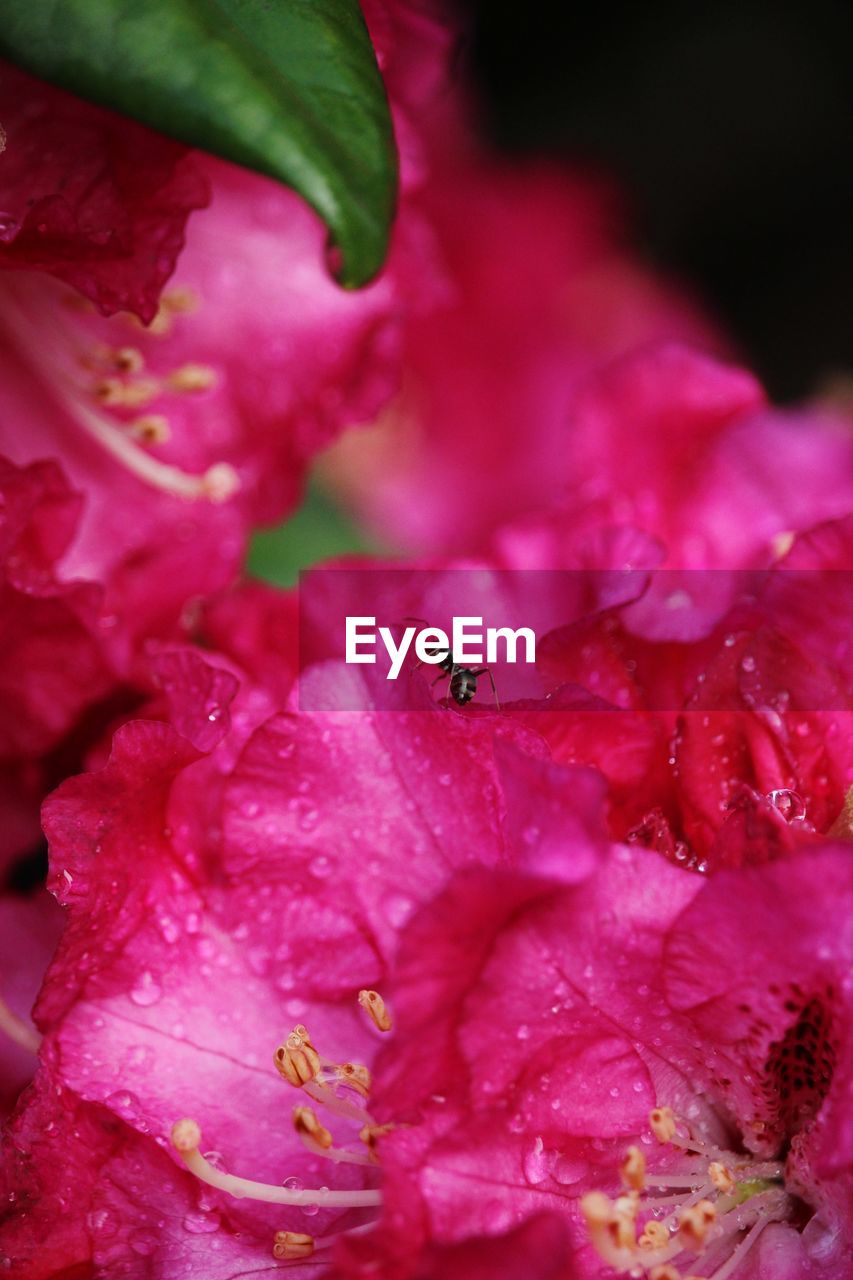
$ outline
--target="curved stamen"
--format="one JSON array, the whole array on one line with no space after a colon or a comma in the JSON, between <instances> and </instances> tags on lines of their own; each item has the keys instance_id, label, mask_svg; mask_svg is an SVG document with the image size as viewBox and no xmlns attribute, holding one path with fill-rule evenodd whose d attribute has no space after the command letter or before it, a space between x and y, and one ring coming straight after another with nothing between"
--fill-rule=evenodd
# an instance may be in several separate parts
<instances>
[{"instance_id":1,"label":"curved stamen","mask_svg":"<svg viewBox=\"0 0 853 1280\"><path fill-rule=\"evenodd\" d=\"M376 1028L384 1033L390 1031L393 1025L390 1012L381 996L374 990L364 989L359 992L358 997L359 1004L367 1012Z\"/></svg>"},{"instance_id":2,"label":"curved stamen","mask_svg":"<svg viewBox=\"0 0 853 1280\"><path fill-rule=\"evenodd\" d=\"M382 1204L382 1193L377 1189L347 1190L334 1190L323 1188L296 1190L252 1180L224 1172L211 1165L200 1152L201 1132L197 1123L191 1119L185 1118L174 1125L171 1132L172 1143L189 1171L202 1181L237 1198L249 1198L265 1202L304 1207L333 1208L352 1208L376 1206Z\"/></svg>"},{"instance_id":3,"label":"curved stamen","mask_svg":"<svg viewBox=\"0 0 853 1280\"><path fill-rule=\"evenodd\" d=\"M4 999L0 996L0 1030L12 1041L33 1054L37 1054L40 1046L42 1037L32 1025L14 1013Z\"/></svg>"},{"instance_id":4,"label":"curved stamen","mask_svg":"<svg viewBox=\"0 0 853 1280\"><path fill-rule=\"evenodd\" d=\"M144 451L121 423L91 408L86 402L82 389L69 370L68 356L76 342L72 335L66 335L67 351L62 341L63 333L54 316L53 334L60 334L51 341L36 317L30 314L24 297L11 285L4 288L4 318L9 335L24 353L28 364L35 369L46 385L52 387L71 416L86 433L138 478L156 489L189 500L205 499L215 503L226 501L240 488L240 481L235 469L226 462L216 463L200 474L192 474L155 458ZM106 378L94 392L103 403L109 404L114 393L122 407L131 408L145 405L160 391L155 379L146 379L125 383L118 378ZM120 372L134 374L143 357L133 348L121 348L113 357L113 362Z\"/></svg>"},{"instance_id":5,"label":"curved stamen","mask_svg":"<svg viewBox=\"0 0 853 1280\"><path fill-rule=\"evenodd\" d=\"M308 1107L301 1106L294 1108L293 1116L294 1127L304 1146L312 1153L331 1160L335 1163L350 1163L371 1166L377 1162L368 1154L361 1151L355 1152L333 1146L332 1134L319 1121L314 1111Z\"/></svg>"}]
</instances>

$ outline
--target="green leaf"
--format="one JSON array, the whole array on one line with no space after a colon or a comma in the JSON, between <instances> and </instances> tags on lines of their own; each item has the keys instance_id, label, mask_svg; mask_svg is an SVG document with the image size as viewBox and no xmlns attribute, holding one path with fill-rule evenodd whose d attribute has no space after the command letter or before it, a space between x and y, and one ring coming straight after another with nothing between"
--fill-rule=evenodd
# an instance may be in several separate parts
<instances>
[{"instance_id":1,"label":"green leaf","mask_svg":"<svg viewBox=\"0 0 853 1280\"><path fill-rule=\"evenodd\" d=\"M0 54L40 77L139 120L175 138L271 176L298 190L326 222L342 257L341 282L351 287L365 283L380 269L386 252L396 184L393 136L384 89L357 0L6 0L0 25Z\"/></svg>"},{"instance_id":2,"label":"green leaf","mask_svg":"<svg viewBox=\"0 0 853 1280\"><path fill-rule=\"evenodd\" d=\"M353 553L388 553L386 549L366 537L338 507L315 485L311 485L302 505L290 519L275 529L258 533L252 538L247 565L250 574L281 587L290 587L296 583L299 572L327 559Z\"/></svg>"}]
</instances>

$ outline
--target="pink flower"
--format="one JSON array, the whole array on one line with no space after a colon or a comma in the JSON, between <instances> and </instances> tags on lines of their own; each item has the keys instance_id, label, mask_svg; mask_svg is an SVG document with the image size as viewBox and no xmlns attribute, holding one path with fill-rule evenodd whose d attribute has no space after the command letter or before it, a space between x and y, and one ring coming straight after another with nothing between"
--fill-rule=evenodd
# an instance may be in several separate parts
<instances>
[{"instance_id":1,"label":"pink flower","mask_svg":"<svg viewBox=\"0 0 853 1280\"><path fill-rule=\"evenodd\" d=\"M572 439L566 425L577 390L599 366L643 343L673 337L718 351L727 346L697 306L641 263L628 245L620 199L606 182L542 161L516 161L497 155L475 135L476 108L460 69L459 40L444 6L372 2L364 6L394 110L402 177L401 203L387 274L394 284L402 334L402 390L371 429L343 438L326 470L361 516L385 539L422 554L461 553L484 547L494 529L527 512L546 510L563 493L572 468Z\"/></svg>"},{"instance_id":2,"label":"pink flower","mask_svg":"<svg viewBox=\"0 0 853 1280\"><path fill-rule=\"evenodd\" d=\"M853 725L851 721L849 629L851 604L850 521L826 523L797 541L773 571L764 575L692 572L652 574L650 591L636 602L588 616L545 637L538 649L538 671L551 695L550 706L527 704L520 717L543 734L559 760L596 765L609 781L609 824L614 837L646 844L701 869L777 857L818 834L836 830L853 780Z\"/></svg>"},{"instance_id":3,"label":"pink flower","mask_svg":"<svg viewBox=\"0 0 853 1280\"><path fill-rule=\"evenodd\" d=\"M208 203L207 180L183 147L139 125L37 80L5 62L0 67L0 108L5 146L0 162L0 266L13 269L34 268L51 273L81 291L106 315L122 310L132 311L146 322L154 317L159 295L180 253L187 215Z\"/></svg>"},{"instance_id":4,"label":"pink flower","mask_svg":"<svg viewBox=\"0 0 853 1280\"><path fill-rule=\"evenodd\" d=\"M559 536L604 523L630 523L658 538L666 548L668 565L702 569L743 567L776 559L790 544L792 536L824 521L846 516L853 507L853 451L848 424L837 410L817 408L798 412L769 411L761 389L750 373L677 345L668 344L633 353L592 378L578 395L568 422L562 471L563 493L561 513L547 513L543 524L552 531L551 553L559 555Z\"/></svg>"},{"instance_id":5,"label":"pink flower","mask_svg":"<svg viewBox=\"0 0 853 1280\"><path fill-rule=\"evenodd\" d=\"M588 872L598 855L595 834L585 836L577 860L575 830L597 831L601 790L595 775L548 766L538 739L492 717L462 719L433 708L392 714L376 706L370 682L362 682L364 709L358 715L334 710L342 682L362 675L325 663L302 676L329 710L268 716L268 695L189 651L170 649L158 655L158 673L173 724L138 720L119 729L107 768L63 784L44 809L52 860L51 885L68 910L68 923L36 1008L44 1036L41 1071L11 1130L12 1183L24 1181L27 1211L9 1224L1 1243L27 1276L54 1275L56 1255L130 1275L142 1256L153 1275L179 1275L188 1258L207 1275L231 1276L270 1260L277 1230L311 1236L320 1258L339 1232L370 1219L379 1198L366 1074L347 1063L370 1064L382 1034L382 1001L359 1009L359 992L382 989L393 964L400 928L462 866L538 865L570 880ZM161 1149L182 1117L192 1118L174 1136L192 1175ZM288 1070L300 1061L311 1068L301 1092L288 1094ZM540 836L530 837L532 796L538 796ZM34 1155L21 1172L16 1149L32 1142ZM306 1214L292 1179L330 1192L305 1191ZM280 1253L310 1247L280 1237ZM55 1218L56 1195L71 1201L68 1212ZM302 1102L293 1127L281 1110ZM109 1152L93 1162L80 1143ZM544 1239L559 1241L561 1229L543 1227ZM229 1182L231 1174L268 1187Z\"/></svg>"},{"instance_id":6,"label":"pink flower","mask_svg":"<svg viewBox=\"0 0 853 1280\"><path fill-rule=\"evenodd\" d=\"M43 456L58 457L70 479L87 497L86 515L67 571L107 584L109 611L136 618L147 608L171 618L191 594L203 594L229 582L244 551L246 530L254 524L282 516L297 501L307 460L344 424L374 413L394 383L389 363L388 287L382 283L353 295L340 290L327 274L323 259L323 231L317 219L291 191L207 158L202 162L214 188L211 206L193 220L179 267L148 330L126 314L104 319L55 282L32 273L7 273L0 281L0 321L8 341L1 400L4 450L18 465Z\"/></svg>"},{"instance_id":7,"label":"pink flower","mask_svg":"<svg viewBox=\"0 0 853 1280\"><path fill-rule=\"evenodd\" d=\"M593 370L638 344L674 337L711 347L722 345L690 305L631 258L612 226L617 221L606 195L586 180L540 163L514 166L478 153L442 155L443 135L430 152L424 186L401 205L400 226L417 216L425 223L446 288L434 304L413 309L404 326L402 391L373 429L343 439L328 467L344 496L381 536L422 554L455 553L483 547L494 530L512 518L547 509L560 498L575 475L572 400Z\"/></svg>"},{"instance_id":8,"label":"pink flower","mask_svg":"<svg viewBox=\"0 0 853 1280\"><path fill-rule=\"evenodd\" d=\"M617 847L598 872L571 888L517 877L467 873L414 919L402 942L393 994L397 1027L377 1066L376 1099L381 1120L397 1125L380 1144L386 1197L376 1248L397 1259L398 1275L415 1275L421 1245L456 1243L482 1233L496 1235L542 1211L559 1212L572 1229L583 1275L599 1274L591 1243L619 1273L720 1277L811 1276L843 1280L851 1275L850 1224L851 937L837 922L849 916L853 887L848 849L826 844L778 864L723 873L705 882L643 851Z\"/></svg>"},{"instance_id":9,"label":"pink flower","mask_svg":"<svg viewBox=\"0 0 853 1280\"><path fill-rule=\"evenodd\" d=\"M388 284L349 294L335 286L325 266L323 227L294 192L205 156L188 157L172 143L9 69L2 80L7 146L0 160L1 205L9 210L0 261L17 269L0 272L0 451L6 459L0 486L38 485L38 563L33 570L12 546L26 506L9 492L10 597L1 699L8 707L0 766L14 772L59 746L74 725L81 727L76 756L147 687L146 643L186 638L196 622L199 600L232 583L243 562L251 528L284 514L297 502L307 462L344 424L373 414L394 385ZM185 217L211 190L213 204L193 219L176 275L159 297L182 247ZM26 788L39 801L40 781Z\"/></svg>"},{"instance_id":10,"label":"pink flower","mask_svg":"<svg viewBox=\"0 0 853 1280\"><path fill-rule=\"evenodd\" d=\"M42 888L27 895L6 888L0 898L0 1114L4 1117L10 1112L22 1088L30 1079L35 1068L39 1037L30 1019L31 1010L60 933L62 914L56 903Z\"/></svg>"}]
</instances>

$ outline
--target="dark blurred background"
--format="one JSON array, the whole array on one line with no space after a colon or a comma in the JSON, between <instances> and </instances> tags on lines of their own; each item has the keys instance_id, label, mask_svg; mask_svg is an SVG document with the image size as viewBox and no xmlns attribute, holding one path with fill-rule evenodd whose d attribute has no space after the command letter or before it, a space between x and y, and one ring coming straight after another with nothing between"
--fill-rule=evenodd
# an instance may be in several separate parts
<instances>
[{"instance_id":1,"label":"dark blurred background","mask_svg":"<svg viewBox=\"0 0 853 1280\"><path fill-rule=\"evenodd\" d=\"M515 0L459 0L469 20L469 56L482 91L485 128L501 148L580 159L616 174L631 197L640 242L652 259L684 276L710 304L775 398L788 401L816 391L837 375L853 375L853 165L851 159L853 4L719 0L715 3L575 3L569 0L522 4Z\"/></svg>"}]
</instances>

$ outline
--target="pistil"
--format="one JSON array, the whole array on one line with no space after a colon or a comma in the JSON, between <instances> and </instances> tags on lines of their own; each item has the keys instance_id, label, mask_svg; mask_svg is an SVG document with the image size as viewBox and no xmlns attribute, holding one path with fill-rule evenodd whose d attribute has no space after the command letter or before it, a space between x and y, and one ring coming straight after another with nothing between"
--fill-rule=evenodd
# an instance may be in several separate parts
<instances>
[{"instance_id":1,"label":"pistil","mask_svg":"<svg viewBox=\"0 0 853 1280\"><path fill-rule=\"evenodd\" d=\"M377 1189L345 1190L332 1190L328 1188L304 1189L297 1190L253 1180L227 1173L213 1166L200 1152L201 1130L194 1120L185 1117L174 1125L171 1132L172 1143L190 1172L202 1181L237 1198L248 1198L264 1202L301 1207L334 1208L352 1208L376 1206L382 1203L382 1193Z\"/></svg>"}]
</instances>

